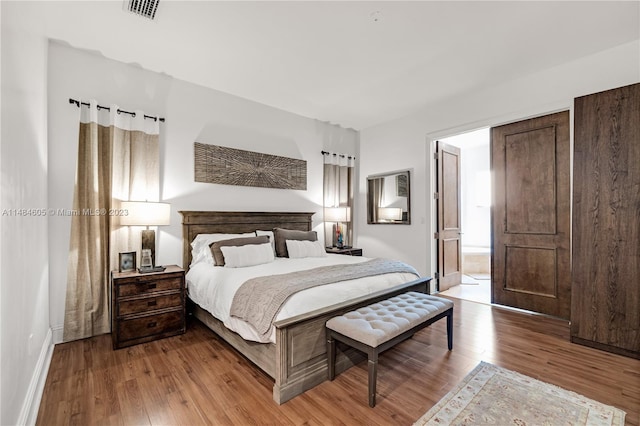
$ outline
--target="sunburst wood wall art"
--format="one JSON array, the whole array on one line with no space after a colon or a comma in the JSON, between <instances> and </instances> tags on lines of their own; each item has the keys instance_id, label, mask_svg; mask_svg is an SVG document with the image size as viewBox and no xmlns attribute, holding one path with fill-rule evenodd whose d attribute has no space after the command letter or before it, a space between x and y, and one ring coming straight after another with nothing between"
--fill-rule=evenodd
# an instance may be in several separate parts
<instances>
[{"instance_id":1,"label":"sunburst wood wall art","mask_svg":"<svg viewBox=\"0 0 640 426\"><path fill-rule=\"evenodd\" d=\"M256 187L307 190L307 178L306 161L278 156L194 142L195 160L195 181L199 182Z\"/></svg>"}]
</instances>

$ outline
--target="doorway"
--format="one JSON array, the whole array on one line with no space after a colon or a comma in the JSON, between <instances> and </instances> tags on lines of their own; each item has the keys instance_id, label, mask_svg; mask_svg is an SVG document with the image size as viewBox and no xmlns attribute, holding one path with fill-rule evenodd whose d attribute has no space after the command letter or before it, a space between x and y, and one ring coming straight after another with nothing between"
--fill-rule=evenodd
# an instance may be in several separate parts
<instances>
[{"instance_id":1,"label":"doorway","mask_svg":"<svg viewBox=\"0 0 640 426\"><path fill-rule=\"evenodd\" d=\"M436 162L438 220L444 205L449 218L458 213L461 218L456 245L449 243L456 240L440 231L447 228L437 221L438 290L445 291L454 286L460 298L467 298L465 290L468 285L480 285L485 275L475 275L486 271L470 268L470 258L487 251L490 259L490 295L487 299L494 303L567 319L570 315L571 285L570 244L570 150L569 111L562 111L506 124L448 139L446 144L436 140L436 156L439 160L438 147L461 146L448 150L458 152L456 163ZM471 150L474 144L463 141L485 133L487 142L476 142L490 148ZM456 286L449 282L441 280L440 275L448 276L455 269L458 275ZM441 197L440 192L448 193L454 190L458 197ZM479 283L466 284L462 278L470 277ZM490 226L484 226L488 217ZM443 264L450 268L439 268ZM455 205L450 199L457 199Z\"/></svg>"},{"instance_id":2,"label":"doorway","mask_svg":"<svg viewBox=\"0 0 640 426\"><path fill-rule=\"evenodd\" d=\"M487 304L491 303L491 189L490 166L490 128L484 128L455 136L439 139L438 143L459 149L460 187L460 218L461 222L460 237L460 251L459 258L461 275L458 281L440 293L458 298Z\"/></svg>"}]
</instances>

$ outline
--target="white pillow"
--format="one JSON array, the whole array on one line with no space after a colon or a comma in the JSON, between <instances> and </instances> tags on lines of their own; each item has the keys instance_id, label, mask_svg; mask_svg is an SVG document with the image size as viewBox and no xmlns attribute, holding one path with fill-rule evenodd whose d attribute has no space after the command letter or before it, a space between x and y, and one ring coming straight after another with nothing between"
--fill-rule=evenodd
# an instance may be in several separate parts
<instances>
[{"instance_id":1,"label":"white pillow","mask_svg":"<svg viewBox=\"0 0 640 426\"><path fill-rule=\"evenodd\" d=\"M321 241L295 240L286 240L287 250L290 258L322 257L328 256Z\"/></svg>"},{"instance_id":2,"label":"white pillow","mask_svg":"<svg viewBox=\"0 0 640 426\"><path fill-rule=\"evenodd\" d=\"M263 244L253 244L241 246L222 246L220 249L224 255L225 263L224 267L235 268L251 266L273 262L275 258L271 243L265 243Z\"/></svg>"},{"instance_id":3,"label":"white pillow","mask_svg":"<svg viewBox=\"0 0 640 426\"><path fill-rule=\"evenodd\" d=\"M252 237L256 236L254 232L249 233L239 234L198 234L191 243L192 251L192 257L191 266L201 262L205 262L213 265L214 263L213 257L209 245L215 242L235 238L239 238Z\"/></svg>"},{"instance_id":4,"label":"white pillow","mask_svg":"<svg viewBox=\"0 0 640 426\"><path fill-rule=\"evenodd\" d=\"M275 249L275 241L274 232L272 231L270 231L256 230L256 236L269 236L271 244L272 244L274 252L274 256L276 252Z\"/></svg>"}]
</instances>

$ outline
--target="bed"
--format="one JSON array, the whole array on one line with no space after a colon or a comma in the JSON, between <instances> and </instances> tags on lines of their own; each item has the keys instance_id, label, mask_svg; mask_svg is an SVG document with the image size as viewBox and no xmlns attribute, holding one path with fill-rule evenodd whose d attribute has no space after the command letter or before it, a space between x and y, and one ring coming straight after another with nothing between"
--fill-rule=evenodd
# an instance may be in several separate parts
<instances>
[{"instance_id":1,"label":"bed","mask_svg":"<svg viewBox=\"0 0 640 426\"><path fill-rule=\"evenodd\" d=\"M407 291L428 292L430 278L420 278L395 285L389 288L316 309L273 322L272 342L262 343L243 339L239 334L229 329L217 318L196 303L193 303L193 315L252 362L274 379L273 398L277 403L281 404L326 380L328 368L326 349L325 323L328 319L346 312ZM277 228L304 231L311 231L311 218L314 213L282 212L228 212L206 211L179 211L183 218L183 266L188 268L192 261L192 251L191 242L200 234L238 234L254 232L258 230L267 231ZM340 372L365 359L364 355L346 347L344 351L340 351L336 360L336 371Z\"/></svg>"}]
</instances>

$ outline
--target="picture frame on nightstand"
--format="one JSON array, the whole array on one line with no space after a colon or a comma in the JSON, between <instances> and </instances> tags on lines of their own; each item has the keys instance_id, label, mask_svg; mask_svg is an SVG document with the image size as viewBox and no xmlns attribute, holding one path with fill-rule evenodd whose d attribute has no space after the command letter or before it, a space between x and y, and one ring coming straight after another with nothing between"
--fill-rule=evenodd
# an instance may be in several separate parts
<instances>
[{"instance_id":1,"label":"picture frame on nightstand","mask_svg":"<svg viewBox=\"0 0 640 426\"><path fill-rule=\"evenodd\" d=\"M119 253L119 264L118 262L119 267L118 272L128 272L136 270L136 251L133 252L125 252Z\"/></svg>"}]
</instances>

